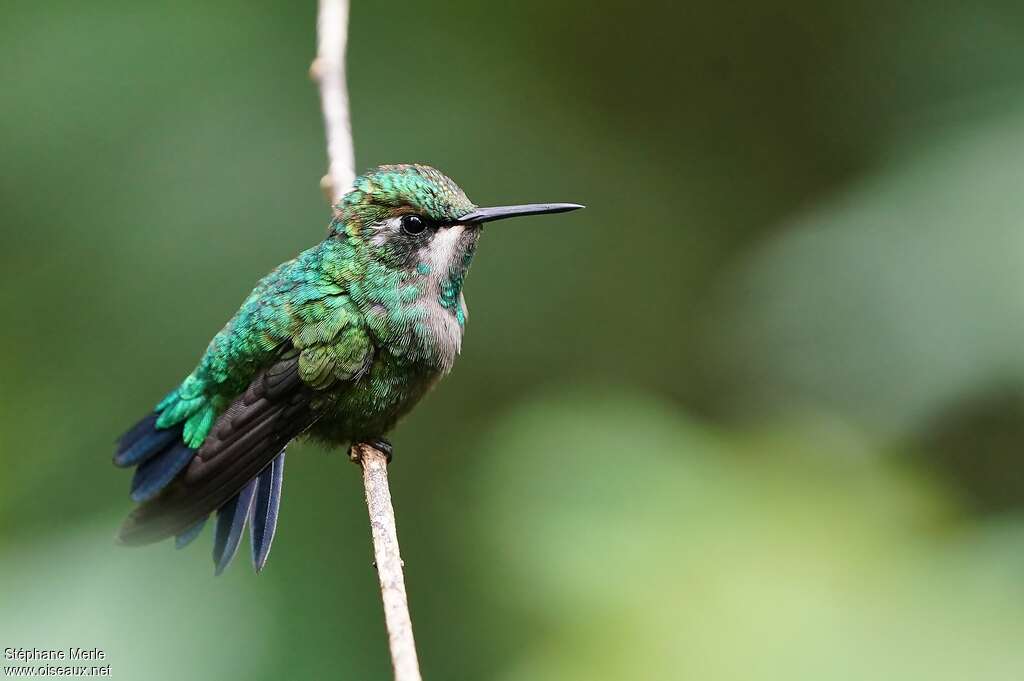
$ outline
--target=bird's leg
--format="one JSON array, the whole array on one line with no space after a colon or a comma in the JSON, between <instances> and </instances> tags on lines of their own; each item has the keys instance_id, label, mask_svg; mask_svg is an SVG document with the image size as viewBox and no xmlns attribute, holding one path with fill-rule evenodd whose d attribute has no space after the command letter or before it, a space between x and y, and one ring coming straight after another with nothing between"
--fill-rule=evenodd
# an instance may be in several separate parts
<instances>
[{"instance_id":1,"label":"bird's leg","mask_svg":"<svg viewBox=\"0 0 1024 681\"><path fill-rule=\"evenodd\" d=\"M394 448L390 442L382 437L367 439L361 443L353 444L350 450L350 459L354 462L360 462L360 456L358 450L360 444L364 444L374 448L381 452L385 455L388 465L392 462Z\"/></svg>"}]
</instances>

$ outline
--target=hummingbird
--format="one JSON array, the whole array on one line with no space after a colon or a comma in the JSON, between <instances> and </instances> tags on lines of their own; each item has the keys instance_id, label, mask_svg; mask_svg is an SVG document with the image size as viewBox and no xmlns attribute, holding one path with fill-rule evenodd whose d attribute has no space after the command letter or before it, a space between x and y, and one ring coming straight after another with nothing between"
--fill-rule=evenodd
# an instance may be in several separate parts
<instances>
[{"instance_id":1,"label":"hummingbird","mask_svg":"<svg viewBox=\"0 0 1024 681\"><path fill-rule=\"evenodd\" d=\"M211 340L197 366L117 442L114 465L135 468L129 495L137 504L118 531L121 544L141 546L173 537L179 549L196 539L210 516L215 513L213 559L218 576L232 562L248 523L253 566L258 573L265 566L276 529L281 497L286 447L298 437L309 437L333 447L368 442L392 456L387 434L441 378L449 373L460 351L467 314L463 285L485 223L509 218L571 211L584 206L565 202L478 208L448 176L425 164L382 165L356 178L350 191L336 203L326 239L261 278L235 315Z\"/></svg>"}]
</instances>

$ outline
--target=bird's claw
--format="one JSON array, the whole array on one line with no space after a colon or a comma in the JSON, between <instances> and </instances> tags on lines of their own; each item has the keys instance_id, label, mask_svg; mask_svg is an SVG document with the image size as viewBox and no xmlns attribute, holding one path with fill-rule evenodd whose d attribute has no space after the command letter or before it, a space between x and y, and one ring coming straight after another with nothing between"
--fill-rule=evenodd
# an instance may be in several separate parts
<instances>
[{"instance_id":1,"label":"bird's claw","mask_svg":"<svg viewBox=\"0 0 1024 681\"><path fill-rule=\"evenodd\" d=\"M359 448L361 444L371 447L384 454L387 463L390 464L392 462L394 449L392 444L387 440L383 438L372 438L361 443L353 445L350 450L350 459L354 462L359 463L360 459Z\"/></svg>"},{"instance_id":2,"label":"bird's claw","mask_svg":"<svg viewBox=\"0 0 1024 681\"><path fill-rule=\"evenodd\" d=\"M371 440L367 443L385 455L388 465L392 462L394 450L393 445L387 440L383 438L376 438Z\"/></svg>"}]
</instances>

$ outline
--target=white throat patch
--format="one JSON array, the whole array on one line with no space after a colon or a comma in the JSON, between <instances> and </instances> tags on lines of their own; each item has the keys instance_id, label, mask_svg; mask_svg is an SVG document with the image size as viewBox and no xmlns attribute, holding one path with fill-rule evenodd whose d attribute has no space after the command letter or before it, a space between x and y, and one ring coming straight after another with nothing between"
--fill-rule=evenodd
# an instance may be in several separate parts
<instances>
[{"instance_id":1,"label":"white throat patch","mask_svg":"<svg viewBox=\"0 0 1024 681\"><path fill-rule=\"evenodd\" d=\"M436 348L440 368L446 373L450 370L461 348L463 328L456 316L456 310L445 308L441 302L442 288L449 277L449 269L465 228L459 225L441 228L433 238L427 254L426 264L430 269L423 277L423 293L417 304L424 313L422 330L427 336L424 341ZM460 291L458 304L465 318L465 303Z\"/></svg>"}]
</instances>

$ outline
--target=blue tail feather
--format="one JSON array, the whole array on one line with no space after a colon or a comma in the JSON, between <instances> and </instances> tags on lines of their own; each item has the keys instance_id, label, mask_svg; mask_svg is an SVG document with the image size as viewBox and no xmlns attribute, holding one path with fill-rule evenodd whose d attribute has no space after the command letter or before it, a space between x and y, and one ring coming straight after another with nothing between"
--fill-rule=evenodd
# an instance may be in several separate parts
<instances>
[{"instance_id":1,"label":"blue tail feather","mask_svg":"<svg viewBox=\"0 0 1024 681\"><path fill-rule=\"evenodd\" d=\"M147 435L155 429L155 424L159 414L154 411L134 425L117 440L117 451L121 452L128 448L142 437Z\"/></svg>"},{"instance_id":2,"label":"blue tail feather","mask_svg":"<svg viewBox=\"0 0 1024 681\"><path fill-rule=\"evenodd\" d=\"M169 429L152 429L147 433L137 438L130 444L116 453L114 459L115 466L126 467L141 464L162 451L170 444L181 436L181 428L173 428Z\"/></svg>"},{"instance_id":3,"label":"blue tail feather","mask_svg":"<svg viewBox=\"0 0 1024 681\"><path fill-rule=\"evenodd\" d=\"M250 526L251 531L250 538L253 564L257 573L261 571L266 563L276 530L281 496L285 458L285 451L283 451L261 472L257 479L256 497L252 507Z\"/></svg>"},{"instance_id":4,"label":"blue tail feather","mask_svg":"<svg viewBox=\"0 0 1024 681\"><path fill-rule=\"evenodd\" d=\"M213 556L216 574L222 573L238 553L246 527L249 522L253 565L258 573L266 564L278 525L285 464L285 451L283 448L276 457L236 495L216 510ZM123 467L136 466L131 484L131 498L141 505L132 516L152 508L166 498L160 495L195 457L197 450L189 447L183 439L184 429L181 423L165 428L157 427L161 412L155 412L142 419L118 439L114 464ZM174 547L181 549L196 541L206 524L209 516L178 532L174 537Z\"/></svg>"},{"instance_id":5,"label":"blue tail feather","mask_svg":"<svg viewBox=\"0 0 1024 681\"><path fill-rule=\"evenodd\" d=\"M217 512L215 531L215 543L213 551L213 558L215 565L215 574L219 576L231 562L236 554L245 525L246 520L249 515L254 496L257 478L254 478L234 497L223 505Z\"/></svg>"},{"instance_id":6,"label":"blue tail feather","mask_svg":"<svg viewBox=\"0 0 1024 681\"><path fill-rule=\"evenodd\" d=\"M204 518L191 527L175 537L175 545L176 549L181 549L188 545L198 537L205 525L207 518Z\"/></svg>"},{"instance_id":7,"label":"blue tail feather","mask_svg":"<svg viewBox=\"0 0 1024 681\"><path fill-rule=\"evenodd\" d=\"M157 495L191 460L196 451L179 441L169 449L151 458L137 468L131 484L131 498L135 501L140 503L148 500Z\"/></svg>"}]
</instances>

